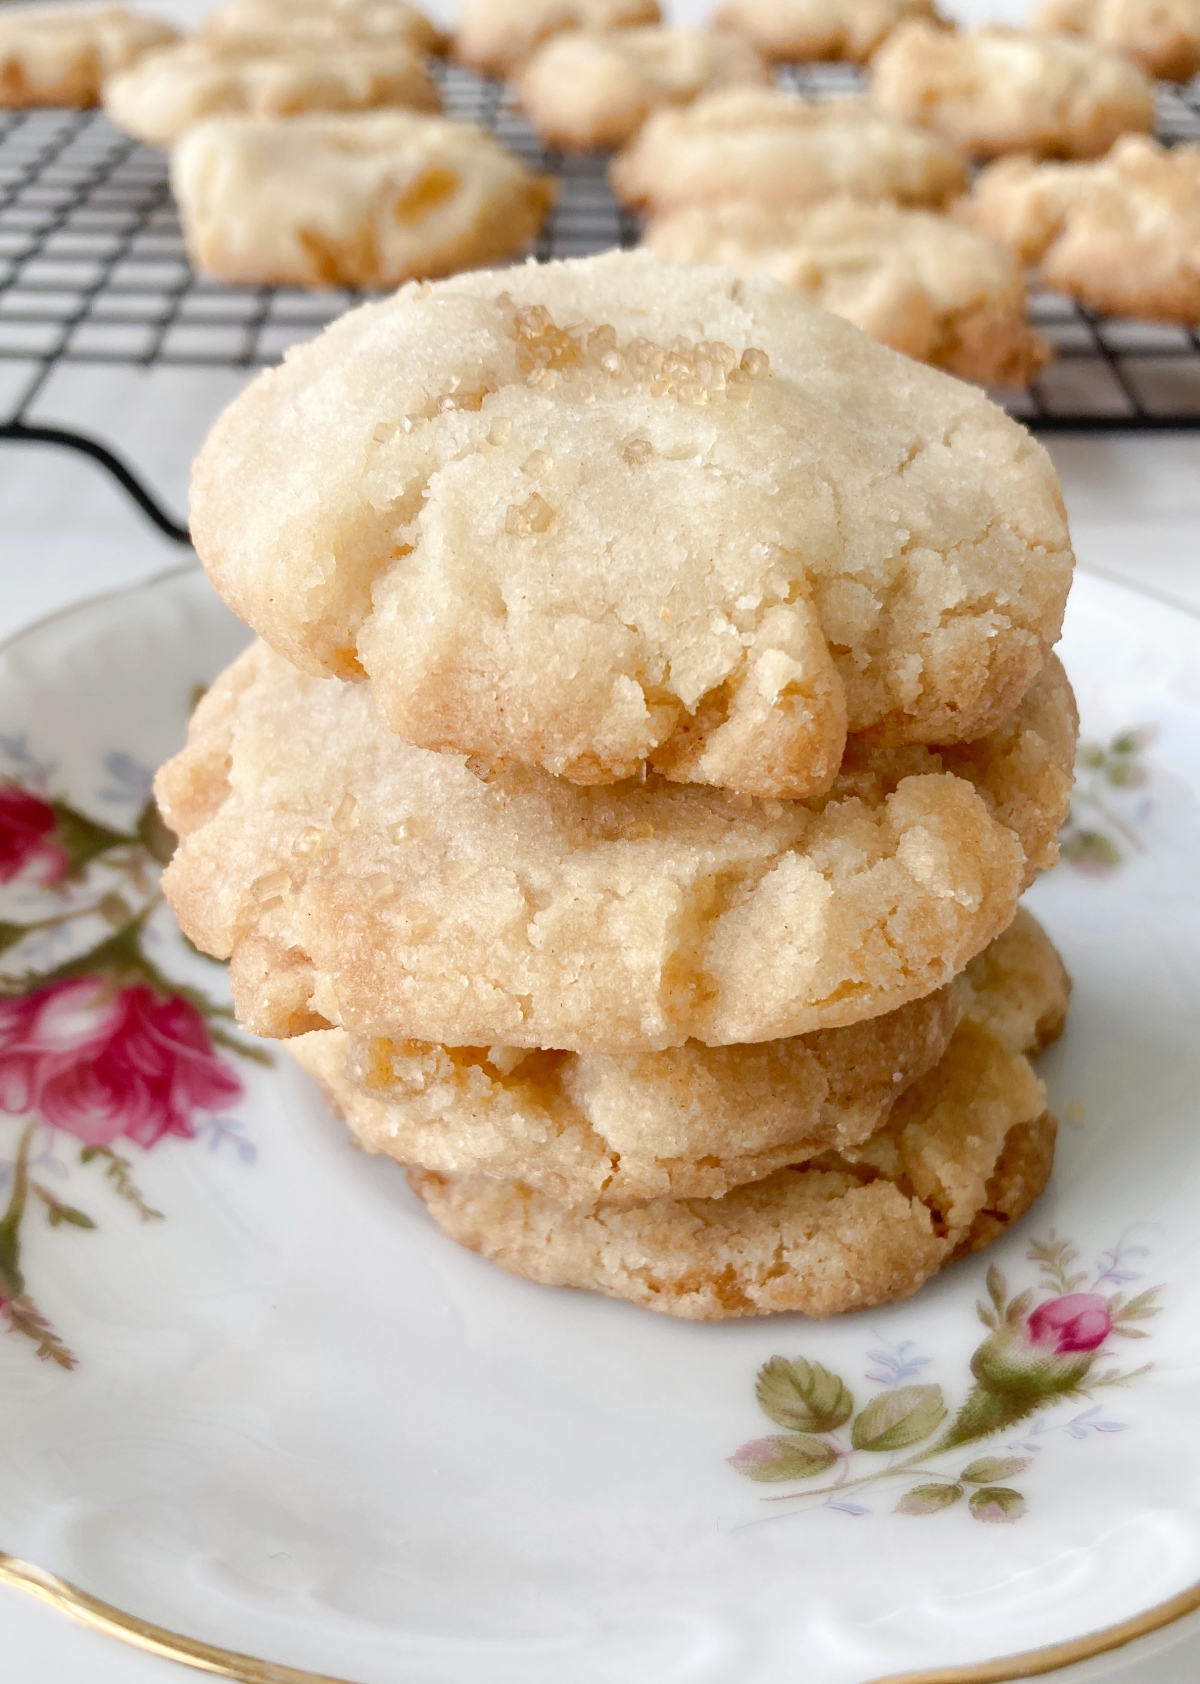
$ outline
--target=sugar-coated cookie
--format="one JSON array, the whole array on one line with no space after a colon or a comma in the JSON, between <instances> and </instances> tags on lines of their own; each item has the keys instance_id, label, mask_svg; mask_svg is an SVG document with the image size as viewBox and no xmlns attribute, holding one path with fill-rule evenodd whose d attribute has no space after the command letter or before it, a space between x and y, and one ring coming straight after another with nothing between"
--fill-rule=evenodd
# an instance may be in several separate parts
<instances>
[{"instance_id":1,"label":"sugar-coated cookie","mask_svg":"<svg viewBox=\"0 0 1200 1684\"><path fill-rule=\"evenodd\" d=\"M953 985L867 1022L795 1038L713 1048L691 1040L682 1047L647 1053L581 1054L510 1048L451 1048L417 1041L356 1040L341 1030L314 1031L287 1041L288 1050L314 1076L361 1145L404 1162L452 1173L479 1173L520 1179L573 1208L626 1205L660 1197L713 1197L827 1149L859 1145L882 1126L899 1094L941 1057L962 1013L962 991Z\"/></svg>"},{"instance_id":2,"label":"sugar-coated cookie","mask_svg":"<svg viewBox=\"0 0 1200 1684\"><path fill-rule=\"evenodd\" d=\"M865 63L900 22L912 17L922 17L936 23L944 23L933 0L725 0L713 17L716 27L741 32L768 60L805 62L836 60Z\"/></svg>"},{"instance_id":3,"label":"sugar-coated cookie","mask_svg":"<svg viewBox=\"0 0 1200 1684\"><path fill-rule=\"evenodd\" d=\"M689 207L651 221L642 243L660 256L676 261L720 263L743 275L767 273L828 310L832 310L883 343L916 358L986 384L1024 386L1050 355L1049 347L1027 326L1024 275L1007 248L937 214L841 199L802 209L771 207L740 201Z\"/></svg>"},{"instance_id":4,"label":"sugar-coated cookie","mask_svg":"<svg viewBox=\"0 0 1200 1684\"><path fill-rule=\"evenodd\" d=\"M50 5L0 11L0 107L12 109L42 106L91 107L98 103L105 78L135 63L147 51L178 39L178 31L163 21L115 5L75 9Z\"/></svg>"},{"instance_id":5,"label":"sugar-coated cookie","mask_svg":"<svg viewBox=\"0 0 1200 1684\"><path fill-rule=\"evenodd\" d=\"M962 1023L940 1063L898 1100L887 1126L861 1149L827 1154L798 1169L789 1168L716 1199L660 1199L626 1210L573 1211L522 1182L411 1169L408 1180L445 1233L515 1274L543 1284L584 1288L685 1319L706 1320L788 1311L820 1317L906 1298L949 1261L995 1239L1040 1194L1052 1169L1055 1124L1045 1107L1044 1089L1027 1062L978 1023Z\"/></svg>"},{"instance_id":6,"label":"sugar-coated cookie","mask_svg":"<svg viewBox=\"0 0 1200 1684\"><path fill-rule=\"evenodd\" d=\"M626 144L656 107L686 105L702 94L727 86L762 84L768 79L764 64L753 47L734 34L699 29L644 27L603 31L575 30L559 33L536 50L520 76L519 97L533 127L547 144L569 150L612 148Z\"/></svg>"},{"instance_id":7,"label":"sugar-coated cookie","mask_svg":"<svg viewBox=\"0 0 1200 1684\"><path fill-rule=\"evenodd\" d=\"M287 119L219 116L191 127L174 150L170 175L192 262L201 271L234 283L390 287L415 277L436 276L520 253L536 236L555 196L553 180L532 173L493 137L477 127L398 111L312 115Z\"/></svg>"},{"instance_id":8,"label":"sugar-coated cookie","mask_svg":"<svg viewBox=\"0 0 1200 1684\"><path fill-rule=\"evenodd\" d=\"M441 98L420 57L400 42L386 46L348 40L325 45L290 46L248 56L235 46L189 41L145 55L135 66L104 83L104 106L111 120L125 132L151 145L170 146L197 122L209 116L230 115L282 118L313 111L346 112L402 107L430 113L440 109Z\"/></svg>"},{"instance_id":9,"label":"sugar-coated cookie","mask_svg":"<svg viewBox=\"0 0 1200 1684\"><path fill-rule=\"evenodd\" d=\"M1034 1051L1062 1022L1066 1004L1062 962L1034 919L1019 909L1014 927L971 963L971 977L878 1018L797 1038L711 1049L696 1042L658 1053L600 1055L493 1048L446 1048L421 1042L355 1041L340 1030L317 1031L289 1040L288 1049L320 1084L361 1145L407 1163L452 1174L480 1173L520 1180L571 1208L615 1207L662 1197L713 1197L829 1150L859 1147L883 1125L900 1094L942 1058L964 1009L996 1030L1012 1051Z\"/></svg>"},{"instance_id":10,"label":"sugar-coated cookie","mask_svg":"<svg viewBox=\"0 0 1200 1684\"><path fill-rule=\"evenodd\" d=\"M202 40L246 47L287 44L325 46L344 38L371 41L379 45L402 44L419 53L443 53L449 39L420 11L403 0L228 0L205 18L198 33Z\"/></svg>"},{"instance_id":11,"label":"sugar-coated cookie","mask_svg":"<svg viewBox=\"0 0 1200 1684\"><path fill-rule=\"evenodd\" d=\"M1033 27L1041 31L1082 35L1131 59L1149 75L1185 83L1200 69L1200 0L1043 0L1033 17Z\"/></svg>"},{"instance_id":12,"label":"sugar-coated cookie","mask_svg":"<svg viewBox=\"0 0 1200 1684\"><path fill-rule=\"evenodd\" d=\"M966 1015L998 1038L1011 1051L1033 1057L1058 1039L1064 1027L1072 990L1071 979L1054 945L1034 916L1022 906L1008 929L969 963L961 980L966 992Z\"/></svg>"},{"instance_id":13,"label":"sugar-coated cookie","mask_svg":"<svg viewBox=\"0 0 1200 1684\"><path fill-rule=\"evenodd\" d=\"M1118 141L1106 158L1091 164L1036 164L1027 159L1002 160L981 173L971 193L954 210L965 223L1009 245L1024 262L1038 265L1042 285L1073 295L1100 312L1200 325L1200 146L1191 144L1166 149L1149 137L1127 136Z\"/></svg>"},{"instance_id":14,"label":"sugar-coated cookie","mask_svg":"<svg viewBox=\"0 0 1200 1684\"><path fill-rule=\"evenodd\" d=\"M579 29L608 30L660 23L661 15L657 0L462 0L453 43L454 54L461 62L485 76L506 77L516 74L540 44L558 33Z\"/></svg>"},{"instance_id":15,"label":"sugar-coated cookie","mask_svg":"<svg viewBox=\"0 0 1200 1684\"><path fill-rule=\"evenodd\" d=\"M576 783L612 783L650 766L672 779L791 799L828 789L841 764L846 728L892 742L972 739L1015 708L1057 637L1073 562L1056 476L1041 446L980 393L895 354L771 280L738 281L727 270L669 265L642 251L460 277L355 311L251 384L218 421L195 465L191 534L219 593L277 649L306 670L369 679L381 719L409 742L541 766Z\"/></svg>"},{"instance_id":16,"label":"sugar-coated cookie","mask_svg":"<svg viewBox=\"0 0 1200 1684\"><path fill-rule=\"evenodd\" d=\"M904 205L938 208L963 191L967 177L961 154L931 133L893 119L858 99L805 100L777 89L731 89L708 95L683 110L656 112L610 167L609 178L616 196L625 203L656 214L689 205L739 199L773 207L810 205L840 194L867 202L892 201Z\"/></svg>"},{"instance_id":17,"label":"sugar-coated cookie","mask_svg":"<svg viewBox=\"0 0 1200 1684\"><path fill-rule=\"evenodd\" d=\"M1127 59L1090 41L995 26L952 35L918 20L899 26L872 61L869 96L879 109L895 118L922 124L975 157L986 159L1017 151L1043 157L1090 158L1103 153L1123 132L1151 130L1155 114L1153 91L1145 76Z\"/></svg>"},{"instance_id":18,"label":"sugar-coated cookie","mask_svg":"<svg viewBox=\"0 0 1200 1684\"><path fill-rule=\"evenodd\" d=\"M167 823L183 838L163 882L186 934L207 953L232 959L231 980L239 1017L256 1032L282 1037L336 1025L360 1037L608 1052L770 1040L874 1017L941 988L1010 923L1022 887L1057 858L1057 833L1069 803L1077 722L1069 686L1054 657L1011 718L981 741L944 748L869 748L854 738L832 792L815 803L732 800L721 792L654 779L590 790L520 766L490 770L457 754L413 748L377 724L370 687L308 676L258 643L214 685L193 716L187 748L160 772L156 788Z\"/></svg>"}]
</instances>

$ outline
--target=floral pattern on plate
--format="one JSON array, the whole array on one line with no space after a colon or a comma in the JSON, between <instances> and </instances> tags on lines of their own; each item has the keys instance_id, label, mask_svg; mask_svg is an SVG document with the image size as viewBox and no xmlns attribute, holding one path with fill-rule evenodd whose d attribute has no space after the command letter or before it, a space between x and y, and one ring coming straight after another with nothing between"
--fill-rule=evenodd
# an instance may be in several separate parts
<instances>
[{"instance_id":1,"label":"floral pattern on plate","mask_svg":"<svg viewBox=\"0 0 1200 1684\"><path fill-rule=\"evenodd\" d=\"M925 1517L966 1502L969 1513L983 1523L1014 1523L1026 1513L1026 1499L1009 1481L1025 1472L1041 1445L1031 1441L1006 1447L1022 1453L976 1457L954 1471L928 1465L1102 1389L1127 1385L1150 1371L1152 1363L1130 1370L1100 1364L1114 1355L1109 1340L1147 1338L1142 1323L1161 1311L1159 1285L1128 1296L1121 1288L1141 1275L1129 1265L1146 1250L1126 1243L1104 1254L1093 1271L1076 1271L1077 1248L1053 1234L1030 1243L1026 1257L1037 1264L1045 1297L1035 1304L1038 1288L1029 1287L1010 1298L1004 1275L993 1265L986 1271L987 1298L976 1303L976 1313L989 1333L969 1359L972 1384L952 1420L941 1385L931 1382L909 1383L929 1362L911 1341L867 1355L877 1367L866 1376L884 1388L859 1409L846 1382L819 1363L773 1355L758 1371L755 1396L765 1416L786 1431L743 1444L729 1460L737 1471L758 1482L803 1482L838 1471L830 1483L767 1500L824 1499L824 1505L858 1516L871 1512L847 1494L921 1474L893 1507L897 1514ZM1097 1421L1095 1407L1066 1424L1073 1437L1120 1429L1120 1423ZM1045 1420L1034 1422L1034 1438L1046 1431ZM1116 1293L1101 1293L1105 1285L1118 1285Z\"/></svg>"},{"instance_id":2,"label":"floral pattern on plate","mask_svg":"<svg viewBox=\"0 0 1200 1684\"><path fill-rule=\"evenodd\" d=\"M135 789L144 797L129 828L111 827L45 790L54 768L34 758L23 738L0 743L23 776L0 782L0 881L24 915L0 920L0 1111L18 1121L14 1155L0 1170L7 1195L0 1221L0 1310L9 1330L31 1339L39 1357L72 1369L76 1356L39 1309L22 1267L22 1228L40 1210L51 1227L96 1228L96 1220L75 1201L77 1181L58 1153L65 1137L78 1146L78 1167L96 1166L113 1191L149 1222L164 1217L140 1193L132 1160L116 1147L121 1141L147 1153L167 1136L196 1139L198 1118L235 1139L244 1162L254 1152L236 1125L218 1116L243 1098L242 1080L217 1046L263 1061L268 1056L230 1033L231 1009L166 975L149 950L148 925L161 900L157 877L174 844L148 792L149 778L130 756L114 751L105 768L121 787L101 791L115 800Z\"/></svg>"}]
</instances>

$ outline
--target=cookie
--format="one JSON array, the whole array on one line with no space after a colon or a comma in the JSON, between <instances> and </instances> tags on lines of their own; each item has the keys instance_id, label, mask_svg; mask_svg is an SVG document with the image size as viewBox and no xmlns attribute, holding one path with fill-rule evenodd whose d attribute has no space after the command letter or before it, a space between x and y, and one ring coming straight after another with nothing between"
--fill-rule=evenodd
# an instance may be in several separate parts
<instances>
[{"instance_id":1,"label":"cookie","mask_svg":"<svg viewBox=\"0 0 1200 1684\"><path fill-rule=\"evenodd\" d=\"M859 1145L881 1127L900 1092L941 1057L963 1009L959 991L952 986L881 1017L804 1037L714 1048L695 1042L653 1053L579 1054L509 1048L449 1048L424 1042L354 1041L341 1030L316 1031L287 1041L288 1050L320 1083L331 1105L367 1149L436 1170L518 1178L572 1208L617 1207L661 1197L714 1197L830 1148Z\"/></svg>"},{"instance_id":2,"label":"cookie","mask_svg":"<svg viewBox=\"0 0 1200 1684\"><path fill-rule=\"evenodd\" d=\"M533 127L548 145L572 151L618 147L629 141L656 107L686 105L702 94L721 87L765 83L768 75L755 49L735 35L700 29L646 27L603 31L575 30L558 34L536 50L518 81L521 102Z\"/></svg>"},{"instance_id":3,"label":"cookie","mask_svg":"<svg viewBox=\"0 0 1200 1684\"><path fill-rule=\"evenodd\" d=\"M348 112L400 106L426 112L439 111L441 99L420 58L404 45L378 46L368 42L345 41L323 47L290 47L248 57L235 48L190 41L148 54L133 68L108 80L104 88L104 109L117 128L151 145L170 146L198 121L213 115L245 115L260 118L284 118L311 111Z\"/></svg>"},{"instance_id":4,"label":"cookie","mask_svg":"<svg viewBox=\"0 0 1200 1684\"><path fill-rule=\"evenodd\" d=\"M858 326L874 338L910 356L989 385L1023 386L1049 358L1051 349L1027 326L1024 275L1006 247L936 214L842 199L803 209L779 209L738 201L687 208L652 221L642 236L645 247L672 261L720 263L745 276L763 272Z\"/></svg>"},{"instance_id":5,"label":"cookie","mask_svg":"<svg viewBox=\"0 0 1200 1684\"><path fill-rule=\"evenodd\" d=\"M250 385L218 421L193 471L192 537L219 593L279 651L307 670L369 679L384 723L412 743L541 766L576 783L609 783L653 768L672 780L716 785L745 794L801 798L829 787L841 761L846 727L892 741L975 738L1013 710L1057 636L1073 561L1055 473L1040 445L978 392L895 354L769 280L738 281L725 270L667 265L646 252L464 276L352 312Z\"/></svg>"},{"instance_id":6,"label":"cookie","mask_svg":"<svg viewBox=\"0 0 1200 1684\"><path fill-rule=\"evenodd\" d=\"M542 43L558 33L577 29L610 30L659 23L661 14L656 0L462 0L452 49L458 60L481 75L504 78L515 75Z\"/></svg>"},{"instance_id":7,"label":"cookie","mask_svg":"<svg viewBox=\"0 0 1200 1684\"><path fill-rule=\"evenodd\" d=\"M1060 1027L1065 1007L1062 963L1034 919L1019 911L1020 933L1005 934L972 963L971 977L874 1020L798 1038L713 1049L695 1042L659 1053L602 1055L487 1048L447 1048L419 1042L356 1042L340 1030L314 1031L288 1041L288 1050L320 1083L333 1109L346 1120L360 1145L407 1163L448 1173L478 1173L519 1180L570 1208L618 1207L662 1197L713 1197L823 1152L859 1146L882 1127L900 1094L942 1058L968 1000L973 1018L986 1021L1015 1052L1035 1048L1039 1028Z\"/></svg>"},{"instance_id":8,"label":"cookie","mask_svg":"<svg viewBox=\"0 0 1200 1684\"><path fill-rule=\"evenodd\" d=\"M291 45L326 46L340 39L367 41L380 45L401 44L420 54L445 52L449 40L424 14L403 0L229 0L205 18L198 32L201 40L248 47Z\"/></svg>"},{"instance_id":9,"label":"cookie","mask_svg":"<svg viewBox=\"0 0 1200 1684\"><path fill-rule=\"evenodd\" d=\"M725 0L714 15L714 26L743 34L769 61L841 61L864 64L901 21L917 16L946 27L933 0Z\"/></svg>"},{"instance_id":10,"label":"cookie","mask_svg":"<svg viewBox=\"0 0 1200 1684\"><path fill-rule=\"evenodd\" d=\"M517 1275L543 1284L584 1288L685 1319L702 1320L795 1311L817 1318L906 1298L952 1259L988 1243L1021 1215L1046 1184L1052 1166L1055 1122L1046 1110L1044 1091L1028 1062L978 1024L963 1023L941 1062L899 1099L886 1128L854 1153L828 1153L803 1167L785 1169L717 1199L660 1199L626 1210L573 1211L522 1182L410 1169L409 1182L445 1234Z\"/></svg>"},{"instance_id":11,"label":"cookie","mask_svg":"<svg viewBox=\"0 0 1200 1684\"><path fill-rule=\"evenodd\" d=\"M1021 888L1057 857L1057 832L1068 808L1077 720L1068 684L1053 658L1009 721L981 741L942 749L869 747L856 738L831 793L814 803L732 800L718 791L649 779L585 790L532 768L488 769L459 755L414 748L377 724L369 687L304 675L260 643L241 657L196 709L186 749L160 772L156 788L167 823L183 838L163 882L186 934L207 953L232 959L231 980L239 1017L256 1032L282 1037L337 1025L361 1037L609 1052L770 1040L872 1018L941 988L1010 923Z\"/></svg>"},{"instance_id":12,"label":"cookie","mask_svg":"<svg viewBox=\"0 0 1200 1684\"><path fill-rule=\"evenodd\" d=\"M88 108L99 103L104 78L133 64L147 51L178 39L178 31L165 22L116 6L78 9L40 6L0 12L0 107L14 109L43 106Z\"/></svg>"},{"instance_id":13,"label":"cookie","mask_svg":"<svg viewBox=\"0 0 1200 1684\"><path fill-rule=\"evenodd\" d=\"M554 199L554 182L533 173L482 129L401 111L372 112L290 118L217 117L191 127L172 153L171 178L192 263L199 270L233 283L387 288L414 277L438 275L517 254L535 238Z\"/></svg>"},{"instance_id":14,"label":"cookie","mask_svg":"<svg viewBox=\"0 0 1200 1684\"><path fill-rule=\"evenodd\" d=\"M1071 994L1071 979L1055 947L1035 918L1022 906L1008 929L969 963L961 980L966 990L966 1015L1000 1040L1012 1052L1035 1056L1058 1039L1064 1027Z\"/></svg>"},{"instance_id":15,"label":"cookie","mask_svg":"<svg viewBox=\"0 0 1200 1684\"><path fill-rule=\"evenodd\" d=\"M869 92L875 107L895 118L921 124L978 159L986 159L1017 151L1041 157L1092 158L1104 152L1123 132L1151 130L1155 115L1153 91L1145 76L1125 58L1087 40L998 27L950 35L917 20L899 26L872 61Z\"/></svg>"},{"instance_id":16,"label":"cookie","mask_svg":"<svg viewBox=\"0 0 1200 1684\"><path fill-rule=\"evenodd\" d=\"M1026 159L1002 160L981 173L971 193L954 211L966 224L1008 244L1024 262L1038 265L1042 285L1072 295L1100 312L1193 325L1200 324L1200 146L1194 144L1165 148L1149 137L1127 136L1119 140L1107 157L1093 164L1035 164Z\"/></svg>"},{"instance_id":17,"label":"cookie","mask_svg":"<svg viewBox=\"0 0 1200 1684\"><path fill-rule=\"evenodd\" d=\"M810 205L843 194L867 202L891 201L910 206L939 208L964 190L967 175L960 154L935 136L890 118L859 99L805 100L779 90L735 88L704 97L683 111L661 111L650 118L635 141L613 161L608 174L615 195L625 204L657 214L690 205L740 199L774 207Z\"/></svg>"},{"instance_id":18,"label":"cookie","mask_svg":"<svg viewBox=\"0 0 1200 1684\"><path fill-rule=\"evenodd\" d=\"M1128 57L1150 76L1186 83L1200 68L1200 0L1044 0L1033 16L1033 28L1055 34L1079 34Z\"/></svg>"}]
</instances>

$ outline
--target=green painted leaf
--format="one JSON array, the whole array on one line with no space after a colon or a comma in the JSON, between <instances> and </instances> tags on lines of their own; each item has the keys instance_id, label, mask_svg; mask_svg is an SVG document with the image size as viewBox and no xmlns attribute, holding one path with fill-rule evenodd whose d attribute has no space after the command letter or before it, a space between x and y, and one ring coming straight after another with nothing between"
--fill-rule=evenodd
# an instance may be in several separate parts
<instances>
[{"instance_id":1,"label":"green painted leaf","mask_svg":"<svg viewBox=\"0 0 1200 1684\"><path fill-rule=\"evenodd\" d=\"M784 1434L755 1440L743 1445L728 1461L737 1471L758 1482L777 1482L809 1479L828 1470L837 1461L837 1453L829 1444L820 1439L802 1434Z\"/></svg>"},{"instance_id":2,"label":"green painted leaf","mask_svg":"<svg viewBox=\"0 0 1200 1684\"><path fill-rule=\"evenodd\" d=\"M1062 857L1073 863L1094 865L1103 870L1113 870L1120 866L1122 859L1121 851L1111 839L1101 832L1091 829L1083 829L1075 832L1062 841L1060 849Z\"/></svg>"},{"instance_id":3,"label":"green painted leaf","mask_svg":"<svg viewBox=\"0 0 1200 1684\"><path fill-rule=\"evenodd\" d=\"M756 1384L756 1395L759 1405L771 1420L789 1429L821 1433L837 1428L850 1418L854 1407L853 1395L839 1377L819 1364L811 1363L800 1357L791 1361L774 1355L759 1371Z\"/></svg>"},{"instance_id":4,"label":"green painted leaf","mask_svg":"<svg viewBox=\"0 0 1200 1684\"><path fill-rule=\"evenodd\" d=\"M932 1483L916 1486L906 1493L895 1506L894 1513L910 1515L926 1515L942 1511L959 1501L964 1496L964 1487L959 1484Z\"/></svg>"},{"instance_id":5,"label":"green painted leaf","mask_svg":"<svg viewBox=\"0 0 1200 1684\"><path fill-rule=\"evenodd\" d=\"M1032 1290L1025 1290L1010 1302L1005 1313L1005 1321L1011 1326L1023 1321L1032 1305L1034 1295Z\"/></svg>"},{"instance_id":6,"label":"green painted leaf","mask_svg":"<svg viewBox=\"0 0 1200 1684\"><path fill-rule=\"evenodd\" d=\"M164 822L155 800L151 796L140 814L137 826L137 836L155 860L165 865L171 860L177 844L177 838Z\"/></svg>"},{"instance_id":7,"label":"green painted leaf","mask_svg":"<svg viewBox=\"0 0 1200 1684\"><path fill-rule=\"evenodd\" d=\"M1029 1466L1030 1459L1019 1457L1010 1458L984 1457L974 1461L962 1471L960 1478L967 1483L982 1486L995 1484L1000 1481L1015 1476Z\"/></svg>"},{"instance_id":8,"label":"green painted leaf","mask_svg":"<svg viewBox=\"0 0 1200 1684\"><path fill-rule=\"evenodd\" d=\"M119 846L127 846L132 839L129 834L118 832L92 819L63 801L55 799L51 804L56 818L55 839L65 850L70 860L70 875L75 878L81 875L88 864L102 853Z\"/></svg>"},{"instance_id":9,"label":"green painted leaf","mask_svg":"<svg viewBox=\"0 0 1200 1684\"><path fill-rule=\"evenodd\" d=\"M994 1524L1011 1524L1020 1519L1027 1511L1023 1495L1011 1488L995 1486L982 1488L973 1493L969 1501L969 1508L974 1518L982 1522Z\"/></svg>"},{"instance_id":10,"label":"green painted leaf","mask_svg":"<svg viewBox=\"0 0 1200 1684\"><path fill-rule=\"evenodd\" d=\"M1158 1296L1162 1289L1156 1286L1136 1296L1113 1313L1117 1319L1124 1321L1132 1319L1144 1319L1161 1313L1162 1306L1157 1302Z\"/></svg>"},{"instance_id":11,"label":"green painted leaf","mask_svg":"<svg viewBox=\"0 0 1200 1684\"><path fill-rule=\"evenodd\" d=\"M8 921L0 921L0 952L3 952L19 943L28 932L26 926Z\"/></svg>"},{"instance_id":12,"label":"green painted leaf","mask_svg":"<svg viewBox=\"0 0 1200 1684\"><path fill-rule=\"evenodd\" d=\"M986 1278L987 1290L997 1311L1003 1314L1007 1293L1007 1286L1004 1276L994 1264L988 1267Z\"/></svg>"},{"instance_id":13,"label":"green painted leaf","mask_svg":"<svg viewBox=\"0 0 1200 1684\"><path fill-rule=\"evenodd\" d=\"M878 1452L888 1452L909 1447L928 1437L946 1417L947 1412L941 1388L932 1384L900 1387L882 1393L875 1398L855 1417L851 1431L852 1443L856 1449Z\"/></svg>"},{"instance_id":14,"label":"green painted leaf","mask_svg":"<svg viewBox=\"0 0 1200 1684\"><path fill-rule=\"evenodd\" d=\"M1145 769L1132 760L1120 760L1109 764L1106 770L1106 775L1110 784L1118 788L1137 788L1144 787L1148 780L1148 775Z\"/></svg>"}]
</instances>

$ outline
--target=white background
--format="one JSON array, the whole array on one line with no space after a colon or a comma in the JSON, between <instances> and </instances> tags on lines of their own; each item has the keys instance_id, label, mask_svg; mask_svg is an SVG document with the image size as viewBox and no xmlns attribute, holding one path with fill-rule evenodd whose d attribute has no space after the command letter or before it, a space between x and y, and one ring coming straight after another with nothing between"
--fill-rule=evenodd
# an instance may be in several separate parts
<instances>
[{"instance_id":1,"label":"white background","mask_svg":"<svg viewBox=\"0 0 1200 1684\"><path fill-rule=\"evenodd\" d=\"M180 560L184 552L157 533L102 471L71 454L43 447L0 445L0 639L72 602L148 576ZM1080 563L1174 597L1200 610L1200 433L1174 435L1055 438L1049 444L1062 478ZM112 442L180 516L185 509L188 466L212 419L243 383L235 372L173 369L134 370L78 367L56 371L29 417L74 427ZM9 1684L175 1684L198 1675L94 1636L14 1592L0 1590L0 1679ZM1064 1684L1106 1679L1118 1684L1196 1684L1200 1679L1200 1615L1116 1655L1053 1675ZM1028 10L1025 0L969 0L954 8L964 20L1021 22ZM188 25L209 9L206 0L167 0L145 8ZM675 21L702 21L710 7L702 0L677 0L669 9ZM20 368L0 364L0 407L23 382ZM453 6L433 0L426 8L444 22L453 18Z\"/></svg>"}]
</instances>

